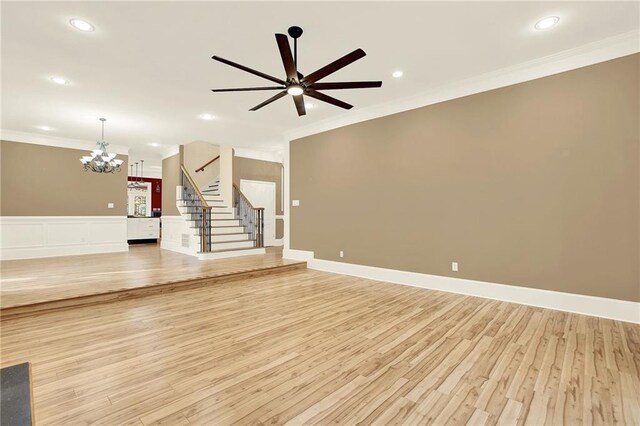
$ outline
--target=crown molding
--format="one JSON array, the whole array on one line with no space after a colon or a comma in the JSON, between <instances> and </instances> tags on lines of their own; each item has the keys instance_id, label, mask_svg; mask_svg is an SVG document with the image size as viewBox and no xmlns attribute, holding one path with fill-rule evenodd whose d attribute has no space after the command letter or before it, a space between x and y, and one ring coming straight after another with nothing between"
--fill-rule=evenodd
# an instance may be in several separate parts
<instances>
[{"instance_id":1,"label":"crown molding","mask_svg":"<svg viewBox=\"0 0 640 426\"><path fill-rule=\"evenodd\" d=\"M49 146L90 151L95 148L96 141L92 141L64 138L46 135L2 129L0 132L0 140ZM119 145L109 144L109 151L122 155L128 155L129 147Z\"/></svg>"},{"instance_id":2,"label":"crown molding","mask_svg":"<svg viewBox=\"0 0 640 426\"><path fill-rule=\"evenodd\" d=\"M284 153L282 149L272 150L263 150L247 148L240 147L236 147L234 150L234 156L239 157L252 159L272 162L283 163L283 157Z\"/></svg>"},{"instance_id":3,"label":"crown molding","mask_svg":"<svg viewBox=\"0 0 640 426\"><path fill-rule=\"evenodd\" d=\"M508 86L572 70L640 52L640 30L632 31L540 58L460 81L439 86L433 89L410 96L360 109L312 124L296 128L284 133L286 140L292 140L357 123L454 99Z\"/></svg>"},{"instance_id":4,"label":"crown molding","mask_svg":"<svg viewBox=\"0 0 640 426\"><path fill-rule=\"evenodd\" d=\"M173 156L179 154L180 145L174 145L165 149L162 154L162 160Z\"/></svg>"}]
</instances>

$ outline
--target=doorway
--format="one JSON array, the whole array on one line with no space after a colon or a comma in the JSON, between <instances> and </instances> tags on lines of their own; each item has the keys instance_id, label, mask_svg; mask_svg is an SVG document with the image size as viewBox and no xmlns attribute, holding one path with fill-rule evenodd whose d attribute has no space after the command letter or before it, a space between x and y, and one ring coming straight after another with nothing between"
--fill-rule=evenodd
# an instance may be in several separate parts
<instances>
[{"instance_id":1,"label":"doorway","mask_svg":"<svg viewBox=\"0 0 640 426\"><path fill-rule=\"evenodd\" d=\"M276 213L275 209L276 203L276 186L275 182L247 180L240 179L240 190L247 198L252 205L257 208L259 207L264 208L264 246L274 246L276 238L276 228L275 224L276 218Z\"/></svg>"}]
</instances>

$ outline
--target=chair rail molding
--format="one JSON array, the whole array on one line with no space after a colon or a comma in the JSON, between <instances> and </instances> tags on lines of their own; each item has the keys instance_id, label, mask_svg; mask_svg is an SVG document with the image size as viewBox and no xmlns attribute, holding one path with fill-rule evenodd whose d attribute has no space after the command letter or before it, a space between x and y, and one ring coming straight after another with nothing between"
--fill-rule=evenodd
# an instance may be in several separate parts
<instances>
[{"instance_id":1,"label":"chair rail molding","mask_svg":"<svg viewBox=\"0 0 640 426\"><path fill-rule=\"evenodd\" d=\"M1 216L0 221L0 260L6 260L76 255L128 251L127 234L127 216Z\"/></svg>"},{"instance_id":2,"label":"chair rail molding","mask_svg":"<svg viewBox=\"0 0 640 426\"><path fill-rule=\"evenodd\" d=\"M427 289L448 292L550 309L640 324L640 303L615 299L561 292L465 279L419 273L325 260L315 259L313 251L284 249L283 258L306 261L308 268L323 271L397 284L407 285Z\"/></svg>"}]
</instances>

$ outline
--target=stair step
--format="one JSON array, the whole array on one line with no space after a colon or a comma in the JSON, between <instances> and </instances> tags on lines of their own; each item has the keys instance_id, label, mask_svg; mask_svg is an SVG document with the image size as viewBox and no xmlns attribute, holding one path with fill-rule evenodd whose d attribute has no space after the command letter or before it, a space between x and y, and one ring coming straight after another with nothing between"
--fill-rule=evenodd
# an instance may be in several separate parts
<instances>
[{"instance_id":1,"label":"stair step","mask_svg":"<svg viewBox=\"0 0 640 426\"><path fill-rule=\"evenodd\" d=\"M223 242L244 241L248 241L251 233L237 233L219 234L215 234L211 235L211 239L213 243Z\"/></svg>"},{"instance_id":2,"label":"stair step","mask_svg":"<svg viewBox=\"0 0 640 426\"><path fill-rule=\"evenodd\" d=\"M249 248L244 248L226 249L212 250L211 253L220 253L229 252L240 251L256 249L253 247L247 247ZM200 254L202 254L202 252L197 252Z\"/></svg>"},{"instance_id":3,"label":"stair step","mask_svg":"<svg viewBox=\"0 0 640 426\"><path fill-rule=\"evenodd\" d=\"M214 250L219 249L224 249L247 248L254 248L255 242L252 240L239 240L237 241L232 241L214 242L213 244Z\"/></svg>"}]
</instances>

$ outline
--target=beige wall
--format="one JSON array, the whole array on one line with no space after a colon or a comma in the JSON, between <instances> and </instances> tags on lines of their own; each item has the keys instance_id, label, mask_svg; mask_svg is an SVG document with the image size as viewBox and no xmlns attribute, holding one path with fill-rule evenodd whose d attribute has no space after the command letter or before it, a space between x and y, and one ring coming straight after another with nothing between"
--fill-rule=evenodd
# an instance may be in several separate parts
<instances>
[{"instance_id":1,"label":"beige wall","mask_svg":"<svg viewBox=\"0 0 640 426\"><path fill-rule=\"evenodd\" d=\"M179 216L180 214L176 204L176 187L181 185L181 181L180 154L176 154L162 160L162 183L163 187L162 202L162 216Z\"/></svg>"},{"instance_id":2,"label":"beige wall","mask_svg":"<svg viewBox=\"0 0 640 426\"><path fill-rule=\"evenodd\" d=\"M291 199L300 199L300 207L291 207L291 248L314 251L317 258L389 268L640 302L640 194L639 103L640 55L634 55L592 66L329 131L290 142ZM459 262L460 272L451 272L451 261ZM345 259L338 258L339 250L345 250Z\"/></svg>"},{"instance_id":3,"label":"beige wall","mask_svg":"<svg viewBox=\"0 0 640 426\"><path fill-rule=\"evenodd\" d=\"M0 157L1 191L0 216L127 216L127 155L117 155L123 160L122 171L111 174L99 174L84 170L79 158L86 155L93 147L88 145L87 150L80 150L6 141L0 141L0 149L2 153ZM114 203L114 209L107 208L108 203Z\"/></svg>"},{"instance_id":4,"label":"beige wall","mask_svg":"<svg viewBox=\"0 0 640 426\"><path fill-rule=\"evenodd\" d=\"M218 160L206 167L204 171L196 172L196 170L220 154L220 146L201 141L196 141L191 143L184 145L183 154L184 152L183 164L200 189L204 189L206 185L210 184L215 178L219 176L220 170L220 161Z\"/></svg>"},{"instance_id":5,"label":"beige wall","mask_svg":"<svg viewBox=\"0 0 640 426\"><path fill-rule=\"evenodd\" d=\"M282 206L282 183L281 179L282 163L251 159L242 157L234 157L233 162L233 183L240 187L240 179L263 181L274 182L276 185L276 215L283 215ZM284 224L282 219L276 219L276 238L281 239L284 235Z\"/></svg>"}]
</instances>

